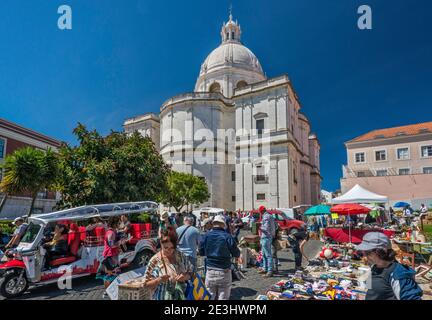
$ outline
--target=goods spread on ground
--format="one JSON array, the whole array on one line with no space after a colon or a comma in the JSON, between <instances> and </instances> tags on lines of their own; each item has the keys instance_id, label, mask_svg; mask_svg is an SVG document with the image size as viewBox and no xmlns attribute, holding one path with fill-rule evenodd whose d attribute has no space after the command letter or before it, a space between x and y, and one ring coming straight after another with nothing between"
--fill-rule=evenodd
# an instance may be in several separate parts
<instances>
[{"instance_id":1,"label":"goods spread on ground","mask_svg":"<svg viewBox=\"0 0 432 320\"><path fill-rule=\"evenodd\" d=\"M350 245L342 246L332 245L326 246L316 259L309 261L308 265L304 270L298 271L279 281L269 288L265 295L259 295L255 300L364 300L366 293L366 283L370 270L368 266L359 261L352 260L356 258Z\"/></svg>"}]
</instances>

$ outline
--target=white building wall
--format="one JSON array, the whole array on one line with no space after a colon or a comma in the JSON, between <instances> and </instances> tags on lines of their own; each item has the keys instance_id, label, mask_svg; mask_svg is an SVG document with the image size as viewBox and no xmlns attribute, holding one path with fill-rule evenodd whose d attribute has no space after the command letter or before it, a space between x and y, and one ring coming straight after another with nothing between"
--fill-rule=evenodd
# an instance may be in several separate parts
<instances>
[{"instance_id":1,"label":"white building wall","mask_svg":"<svg viewBox=\"0 0 432 320\"><path fill-rule=\"evenodd\" d=\"M288 158L283 158L278 160L278 170L280 179L279 180L279 194L280 200L279 207L283 208L287 208L291 206L290 200L291 194L290 190L289 181L291 176L289 170L289 163Z\"/></svg>"}]
</instances>

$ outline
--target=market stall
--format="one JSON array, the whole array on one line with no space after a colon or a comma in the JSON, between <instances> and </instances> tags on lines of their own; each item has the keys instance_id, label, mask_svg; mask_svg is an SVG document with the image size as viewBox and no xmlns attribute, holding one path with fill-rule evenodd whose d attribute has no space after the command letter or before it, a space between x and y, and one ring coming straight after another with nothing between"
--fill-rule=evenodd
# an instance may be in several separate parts
<instances>
[{"instance_id":1,"label":"market stall","mask_svg":"<svg viewBox=\"0 0 432 320\"><path fill-rule=\"evenodd\" d=\"M389 199L385 196L374 193L364 188L357 184L351 189L347 192L341 196L332 199L332 204L355 203L359 204L366 203L387 203Z\"/></svg>"},{"instance_id":2,"label":"market stall","mask_svg":"<svg viewBox=\"0 0 432 320\"><path fill-rule=\"evenodd\" d=\"M380 232L384 233L387 237L391 238L395 235L395 231L391 230L381 229L383 228L367 229L351 229L351 241L350 240L350 232L349 228L326 228L324 231L324 236L329 238L334 241L340 243L346 243L353 242L351 243L358 244L362 242L363 236L369 232Z\"/></svg>"},{"instance_id":3,"label":"market stall","mask_svg":"<svg viewBox=\"0 0 432 320\"><path fill-rule=\"evenodd\" d=\"M333 245L327 248L322 251L332 251L329 259L320 259L319 256L315 259L310 261L308 266L303 270L289 275L284 279L279 281L270 287L264 295L259 295L255 300L364 300L366 295L367 285L367 279L370 271L369 267L365 265L360 261L354 261L352 258L353 251L351 245Z\"/></svg>"},{"instance_id":4,"label":"market stall","mask_svg":"<svg viewBox=\"0 0 432 320\"><path fill-rule=\"evenodd\" d=\"M346 204L339 204L332 207L330 208L331 212L336 213L339 215L344 215L348 216L364 214L368 214L371 210L368 208L355 203L350 203ZM349 224L348 231L348 242L352 243L352 236L351 231L352 227L350 222Z\"/></svg>"}]
</instances>

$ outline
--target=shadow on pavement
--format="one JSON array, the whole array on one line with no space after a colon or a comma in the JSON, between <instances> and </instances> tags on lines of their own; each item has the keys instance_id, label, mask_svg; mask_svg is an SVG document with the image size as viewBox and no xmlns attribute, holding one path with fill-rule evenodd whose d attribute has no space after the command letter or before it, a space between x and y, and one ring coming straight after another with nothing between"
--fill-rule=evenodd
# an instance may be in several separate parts
<instances>
[{"instance_id":1,"label":"shadow on pavement","mask_svg":"<svg viewBox=\"0 0 432 320\"><path fill-rule=\"evenodd\" d=\"M72 289L59 289L57 283L54 283L46 285L31 287L27 290L25 294L21 296L14 299L15 300L38 299L55 299L62 296L73 295L79 296L80 295L84 295L94 290L99 285L103 287L102 283L91 276L79 278L72 280Z\"/></svg>"},{"instance_id":2,"label":"shadow on pavement","mask_svg":"<svg viewBox=\"0 0 432 320\"><path fill-rule=\"evenodd\" d=\"M255 290L250 288L240 287L234 287L231 292L231 295L230 300L240 300L243 298L248 297L252 297L252 298L256 296L258 292Z\"/></svg>"}]
</instances>

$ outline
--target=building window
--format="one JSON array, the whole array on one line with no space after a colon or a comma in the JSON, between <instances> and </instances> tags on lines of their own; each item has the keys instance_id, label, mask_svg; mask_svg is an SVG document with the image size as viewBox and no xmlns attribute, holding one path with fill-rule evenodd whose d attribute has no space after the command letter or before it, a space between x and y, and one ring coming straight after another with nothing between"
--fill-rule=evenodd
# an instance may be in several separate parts
<instances>
[{"instance_id":1,"label":"building window","mask_svg":"<svg viewBox=\"0 0 432 320\"><path fill-rule=\"evenodd\" d=\"M232 176L231 174L232 181L235 181L235 171L232 171Z\"/></svg>"},{"instance_id":2,"label":"building window","mask_svg":"<svg viewBox=\"0 0 432 320\"><path fill-rule=\"evenodd\" d=\"M264 128L264 119L258 119L260 120L256 120L256 127L257 133L258 135L262 135Z\"/></svg>"},{"instance_id":3,"label":"building window","mask_svg":"<svg viewBox=\"0 0 432 320\"><path fill-rule=\"evenodd\" d=\"M213 93L220 93L221 91L221 87L219 83L215 82L216 83L213 83L210 87L209 91Z\"/></svg>"},{"instance_id":4,"label":"building window","mask_svg":"<svg viewBox=\"0 0 432 320\"><path fill-rule=\"evenodd\" d=\"M386 151L384 150L380 150L375 152L375 160L378 161L385 161L386 159Z\"/></svg>"},{"instance_id":5,"label":"building window","mask_svg":"<svg viewBox=\"0 0 432 320\"><path fill-rule=\"evenodd\" d=\"M265 193L258 193L257 196L257 200L261 200L259 201L265 200Z\"/></svg>"},{"instance_id":6,"label":"building window","mask_svg":"<svg viewBox=\"0 0 432 320\"><path fill-rule=\"evenodd\" d=\"M399 175L409 175L410 173L410 169L408 168L401 168L403 169L399 169Z\"/></svg>"},{"instance_id":7,"label":"building window","mask_svg":"<svg viewBox=\"0 0 432 320\"><path fill-rule=\"evenodd\" d=\"M233 32L231 32L231 38L233 41L235 37L235 33Z\"/></svg>"},{"instance_id":8,"label":"building window","mask_svg":"<svg viewBox=\"0 0 432 320\"><path fill-rule=\"evenodd\" d=\"M366 175L364 171L361 171L357 172L357 177L365 177Z\"/></svg>"},{"instance_id":9,"label":"building window","mask_svg":"<svg viewBox=\"0 0 432 320\"><path fill-rule=\"evenodd\" d=\"M363 152L359 153L356 153L355 156L355 163L364 163L365 161L365 153Z\"/></svg>"},{"instance_id":10,"label":"building window","mask_svg":"<svg viewBox=\"0 0 432 320\"><path fill-rule=\"evenodd\" d=\"M234 196L232 196L232 202L235 202L236 201L236 197Z\"/></svg>"},{"instance_id":11,"label":"building window","mask_svg":"<svg viewBox=\"0 0 432 320\"><path fill-rule=\"evenodd\" d=\"M377 176L386 176L387 174L387 170L385 169L381 170L377 170L376 173Z\"/></svg>"},{"instance_id":12,"label":"building window","mask_svg":"<svg viewBox=\"0 0 432 320\"><path fill-rule=\"evenodd\" d=\"M424 167L423 170L423 174L432 174L432 167Z\"/></svg>"},{"instance_id":13,"label":"building window","mask_svg":"<svg viewBox=\"0 0 432 320\"><path fill-rule=\"evenodd\" d=\"M262 145L260 142L258 145L258 157L262 157Z\"/></svg>"},{"instance_id":14,"label":"building window","mask_svg":"<svg viewBox=\"0 0 432 320\"><path fill-rule=\"evenodd\" d=\"M293 180L296 185L297 183L297 179L296 170L297 169L293 168Z\"/></svg>"},{"instance_id":15,"label":"building window","mask_svg":"<svg viewBox=\"0 0 432 320\"><path fill-rule=\"evenodd\" d=\"M170 157L174 157L174 151L170 151Z\"/></svg>"},{"instance_id":16,"label":"building window","mask_svg":"<svg viewBox=\"0 0 432 320\"><path fill-rule=\"evenodd\" d=\"M238 82L236 86L236 89L240 89L247 86L248 85L246 81L242 80Z\"/></svg>"},{"instance_id":17,"label":"building window","mask_svg":"<svg viewBox=\"0 0 432 320\"><path fill-rule=\"evenodd\" d=\"M428 145L430 146L422 146L421 149L421 156L425 158L426 157L432 157L432 145Z\"/></svg>"},{"instance_id":18,"label":"building window","mask_svg":"<svg viewBox=\"0 0 432 320\"><path fill-rule=\"evenodd\" d=\"M257 176L256 174L256 182L264 182L268 179L266 179L266 175L262 174L258 174Z\"/></svg>"},{"instance_id":19,"label":"building window","mask_svg":"<svg viewBox=\"0 0 432 320\"><path fill-rule=\"evenodd\" d=\"M260 184L264 183L268 183L268 178L265 171L265 167L261 164L256 166L256 173L254 177L255 184L256 183Z\"/></svg>"},{"instance_id":20,"label":"building window","mask_svg":"<svg viewBox=\"0 0 432 320\"><path fill-rule=\"evenodd\" d=\"M297 198L295 194L294 196L294 202L298 201L297 200Z\"/></svg>"},{"instance_id":21,"label":"building window","mask_svg":"<svg viewBox=\"0 0 432 320\"><path fill-rule=\"evenodd\" d=\"M407 148L398 148L397 151L397 159L400 160L405 160L409 159L409 149Z\"/></svg>"},{"instance_id":22,"label":"building window","mask_svg":"<svg viewBox=\"0 0 432 320\"><path fill-rule=\"evenodd\" d=\"M5 140L0 138L0 159L3 159L5 155Z\"/></svg>"}]
</instances>

